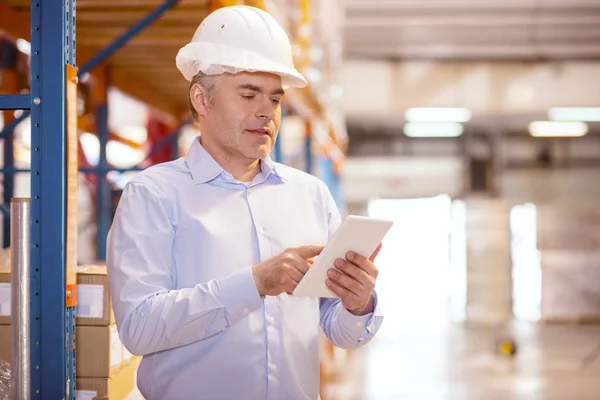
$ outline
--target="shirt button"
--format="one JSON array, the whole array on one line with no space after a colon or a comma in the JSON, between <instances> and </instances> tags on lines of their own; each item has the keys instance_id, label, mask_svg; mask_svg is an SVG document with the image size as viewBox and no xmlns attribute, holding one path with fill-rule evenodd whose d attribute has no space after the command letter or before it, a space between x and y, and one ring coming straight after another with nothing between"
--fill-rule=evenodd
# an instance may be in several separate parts
<instances>
[{"instance_id":1,"label":"shirt button","mask_svg":"<svg viewBox=\"0 0 600 400\"><path fill-rule=\"evenodd\" d=\"M362 322L358 322L355 324L359 327L362 327L363 325L363 323Z\"/></svg>"},{"instance_id":2,"label":"shirt button","mask_svg":"<svg viewBox=\"0 0 600 400\"><path fill-rule=\"evenodd\" d=\"M269 363L269 366L268 367L271 372L277 371L275 370L277 369L276 366L274 364Z\"/></svg>"},{"instance_id":3,"label":"shirt button","mask_svg":"<svg viewBox=\"0 0 600 400\"><path fill-rule=\"evenodd\" d=\"M249 310L247 307L243 309L243 313L246 314L250 313L249 312Z\"/></svg>"},{"instance_id":4,"label":"shirt button","mask_svg":"<svg viewBox=\"0 0 600 400\"><path fill-rule=\"evenodd\" d=\"M266 319L268 325L273 325L274 321L273 317L269 316L267 316Z\"/></svg>"}]
</instances>

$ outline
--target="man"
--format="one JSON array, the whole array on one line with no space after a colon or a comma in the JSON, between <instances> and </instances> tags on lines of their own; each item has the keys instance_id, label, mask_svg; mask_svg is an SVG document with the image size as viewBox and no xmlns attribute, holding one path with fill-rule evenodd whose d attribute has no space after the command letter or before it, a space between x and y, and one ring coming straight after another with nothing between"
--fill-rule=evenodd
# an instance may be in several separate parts
<instances>
[{"instance_id":1,"label":"man","mask_svg":"<svg viewBox=\"0 0 600 400\"><path fill-rule=\"evenodd\" d=\"M306 86L306 82L293 66L291 47L285 32L270 15L256 8L237 6L217 10L202 22L191 43L182 48L177 57L178 68L191 83L189 95L191 111L200 126L201 135L192 145L186 158L152 167L132 179L123 192L108 239L108 266L110 286L120 338L131 353L144 356L138 374L138 385L147 399L272 400L318 399L319 384L318 325L336 346L355 349L370 341L382 322L374 289L377 270L371 259L355 254L338 262L342 273L331 273L327 284L341 299L298 298L290 295L339 223L341 218L326 186L313 176L272 161L269 155L277 136L281 117L280 103L286 86Z\"/></svg>"}]
</instances>

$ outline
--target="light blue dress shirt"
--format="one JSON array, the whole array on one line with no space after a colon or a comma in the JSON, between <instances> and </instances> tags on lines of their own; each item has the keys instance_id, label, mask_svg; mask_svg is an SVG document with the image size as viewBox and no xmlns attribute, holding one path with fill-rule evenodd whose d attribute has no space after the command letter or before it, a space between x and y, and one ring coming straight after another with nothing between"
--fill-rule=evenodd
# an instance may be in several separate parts
<instances>
[{"instance_id":1,"label":"light blue dress shirt","mask_svg":"<svg viewBox=\"0 0 600 400\"><path fill-rule=\"evenodd\" d=\"M340 216L327 187L316 177L265 158L261 163L261 171L249 185L238 182L215 161L202 146L200 140L195 140L185 158L151 167L132 179L124 189L108 238L108 271L115 316L121 340L131 353L144 356L138 371L138 386L146 399L173 400L201 399L216 400L276 400L317 399L319 391L319 362L318 339L319 325L335 346L350 349L365 345L375 334L383 320L375 297L375 312L365 316L354 316L346 310L338 299L297 298L286 294L260 297L252 275L251 267L291 247L309 244L324 244L340 224Z\"/></svg>"}]
</instances>

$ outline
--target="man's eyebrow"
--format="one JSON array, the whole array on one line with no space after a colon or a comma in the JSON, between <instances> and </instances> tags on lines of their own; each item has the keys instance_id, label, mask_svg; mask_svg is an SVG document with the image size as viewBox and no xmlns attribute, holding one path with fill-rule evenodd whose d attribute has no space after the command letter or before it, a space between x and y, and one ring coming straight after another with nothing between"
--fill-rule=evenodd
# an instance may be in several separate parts
<instances>
[{"instance_id":1,"label":"man's eyebrow","mask_svg":"<svg viewBox=\"0 0 600 400\"><path fill-rule=\"evenodd\" d=\"M243 89L248 90L259 93L262 93L263 91L261 87L251 84L241 84L243 85L238 85L237 89ZM281 88L279 88L270 93L272 94L270 95L279 95L283 96L286 92Z\"/></svg>"}]
</instances>

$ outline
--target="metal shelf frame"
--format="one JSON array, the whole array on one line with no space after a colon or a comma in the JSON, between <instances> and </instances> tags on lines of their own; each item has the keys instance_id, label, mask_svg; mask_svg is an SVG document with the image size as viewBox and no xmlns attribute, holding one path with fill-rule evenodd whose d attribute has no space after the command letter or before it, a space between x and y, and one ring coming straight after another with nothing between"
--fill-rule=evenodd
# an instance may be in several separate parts
<instances>
[{"instance_id":1,"label":"metal shelf frame","mask_svg":"<svg viewBox=\"0 0 600 400\"><path fill-rule=\"evenodd\" d=\"M31 399L75 399L74 307L66 307L66 161L67 144L66 129L66 86L67 64L75 66L75 0L32 0L30 11L30 33L31 49L30 94L0 95L0 110L23 110L22 115L5 126L0 134L0 138L12 144L14 128L30 115L31 133L31 169L16 169L12 157L12 146L4 146L10 148L10 155L1 172L7 177L12 177L15 173L30 172L31 182L31 323ZM100 204L103 210L99 221L106 232L100 231L98 243L104 242L108 228L106 208L109 203L105 174L112 169L106 163L106 143L108 139L108 111L106 103L98 106L98 135L102 138L103 160L98 167L85 171L99 174L99 182L104 182ZM133 37L175 4L178 0L167 0L81 68L80 75L100 64ZM12 185L5 186L5 202L13 197ZM6 221L9 216L7 210L3 209Z\"/></svg>"},{"instance_id":2,"label":"metal shelf frame","mask_svg":"<svg viewBox=\"0 0 600 400\"><path fill-rule=\"evenodd\" d=\"M0 95L0 109L29 111L7 126L0 135L12 145L12 129L22 120L31 114L31 242L30 253L31 267L30 276L31 314L30 327L31 399L52 398L73 398L75 382L74 347L74 307L66 308L66 273L65 269L66 207L66 64L75 65L75 25L74 0L32 0L30 12L31 69L31 94ZM14 167L11 150L6 168L5 176L17 171ZM11 187L4 196L12 196Z\"/></svg>"}]
</instances>

